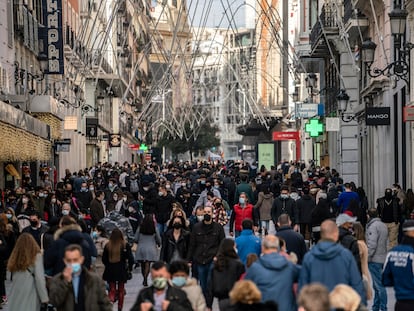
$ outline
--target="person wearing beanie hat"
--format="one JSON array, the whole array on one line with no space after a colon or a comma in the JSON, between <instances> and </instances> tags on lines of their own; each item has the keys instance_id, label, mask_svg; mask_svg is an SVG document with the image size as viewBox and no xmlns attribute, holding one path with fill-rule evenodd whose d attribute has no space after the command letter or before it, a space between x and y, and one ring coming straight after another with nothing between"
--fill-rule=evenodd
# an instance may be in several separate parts
<instances>
[{"instance_id":1,"label":"person wearing beanie hat","mask_svg":"<svg viewBox=\"0 0 414 311\"><path fill-rule=\"evenodd\" d=\"M394 310L401 311L414 310L414 229L414 220L406 220L402 226L404 235L399 245L391 249L387 256L383 272L382 279L384 286L390 287L394 287L396 302Z\"/></svg>"},{"instance_id":2,"label":"person wearing beanie hat","mask_svg":"<svg viewBox=\"0 0 414 311\"><path fill-rule=\"evenodd\" d=\"M338 215L336 219L336 224L339 229L339 243L344 247L350 250L354 257L360 272L362 275L361 264L361 259L358 244L356 238L352 234L351 230L353 225L357 220L357 217L352 217L347 213L343 213Z\"/></svg>"}]
</instances>

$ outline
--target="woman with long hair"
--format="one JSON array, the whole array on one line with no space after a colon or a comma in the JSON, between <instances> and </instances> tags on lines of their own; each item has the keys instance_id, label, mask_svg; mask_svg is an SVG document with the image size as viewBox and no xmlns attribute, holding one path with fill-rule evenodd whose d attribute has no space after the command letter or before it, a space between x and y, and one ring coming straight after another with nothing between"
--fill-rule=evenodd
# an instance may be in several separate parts
<instances>
[{"instance_id":1,"label":"woman with long hair","mask_svg":"<svg viewBox=\"0 0 414 311\"><path fill-rule=\"evenodd\" d=\"M28 310L38 311L41 309L41 305L46 303L49 301L44 274L43 261L39 246L33 237L28 233L23 233L17 240L16 244L10 256L8 263L8 269L13 275L13 279L8 302L8 309L12 311L17 310Z\"/></svg>"},{"instance_id":2,"label":"woman with long hair","mask_svg":"<svg viewBox=\"0 0 414 311\"><path fill-rule=\"evenodd\" d=\"M185 229L185 220L183 216L177 216L172 219L170 223L172 228L166 231L166 232L162 237L162 245L160 259L165 262L169 263L176 260L182 260L187 258L187 254L189 246L190 236L190 232Z\"/></svg>"},{"instance_id":3,"label":"woman with long hair","mask_svg":"<svg viewBox=\"0 0 414 311\"><path fill-rule=\"evenodd\" d=\"M141 263L142 274L144 279L143 284L144 286L148 286L148 277L150 270L150 264L158 260L159 256L157 246L161 246L161 240L158 232L155 225L155 220L153 214L146 214L143 220L141 226L137 230L135 236L135 241L138 245L137 250L135 254L135 260Z\"/></svg>"},{"instance_id":4,"label":"woman with long hair","mask_svg":"<svg viewBox=\"0 0 414 311\"><path fill-rule=\"evenodd\" d=\"M219 301L219 306L220 310L224 310L230 303L229 294L234 285L241 277L245 271L245 266L240 260L236 252L236 247L233 239L227 238L221 241L213 267L208 285L207 295L206 299L207 307L211 309L214 297L217 297Z\"/></svg>"},{"instance_id":5,"label":"woman with long hair","mask_svg":"<svg viewBox=\"0 0 414 311\"><path fill-rule=\"evenodd\" d=\"M360 222L353 223L353 229L354 235L357 240L359 252L361 260L361 268L364 286L365 286L366 294L368 300L372 299L373 295L371 285L371 278L370 273L368 267L368 248L366 242L365 234L363 226Z\"/></svg>"},{"instance_id":6,"label":"woman with long hair","mask_svg":"<svg viewBox=\"0 0 414 311\"><path fill-rule=\"evenodd\" d=\"M127 283L129 271L131 271L133 266L134 260L129 244L125 240L122 231L117 228L115 228L112 232L108 242L105 246L102 257L102 261L105 266L105 269L103 275L103 279L109 283L109 298L113 304L118 298L118 310L122 311L125 293L125 283Z\"/></svg>"}]
</instances>

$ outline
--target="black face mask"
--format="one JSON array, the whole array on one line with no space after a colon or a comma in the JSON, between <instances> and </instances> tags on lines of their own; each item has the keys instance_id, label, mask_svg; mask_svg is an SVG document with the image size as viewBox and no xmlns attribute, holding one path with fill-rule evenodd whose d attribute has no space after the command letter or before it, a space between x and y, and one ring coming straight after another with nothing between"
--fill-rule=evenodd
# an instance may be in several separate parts
<instances>
[{"instance_id":1,"label":"black face mask","mask_svg":"<svg viewBox=\"0 0 414 311\"><path fill-rule=\"evenodd\" d=\"M173 226L174 229L178 229L182 228L182 224L180 223L174 223Z\"/></svg>"},{"instance_id":2,"label":"black face mask","mask_svg":"<svg viewBox=\"0 0 414 311\"><path fill-rule=\"evenodd\" d=\"M385 198L386 200L390 200L394 197L393 196L392 192L385 192Z\"/></svg>"},{"instance_id":3,"label":"black face mask","mask_svg":"<svg viewBox=\"0 0 414 311\"><path fill-rule=\"evenodd\" d=\"M204 217L204 221L208 222L211 221L211 215L207 214L205 214Z\"/></svg>"},{"instance_id":4,"label":"black face mask","mask_svg":"<svg viewBox=\"0 0 414 311\"><path fill-rule=\"evenodd\" d=\"M30 221L30 223L31 227L36 228L37 228L38 224L38 222L36 221Z\"/></svg>"}]
</instances>

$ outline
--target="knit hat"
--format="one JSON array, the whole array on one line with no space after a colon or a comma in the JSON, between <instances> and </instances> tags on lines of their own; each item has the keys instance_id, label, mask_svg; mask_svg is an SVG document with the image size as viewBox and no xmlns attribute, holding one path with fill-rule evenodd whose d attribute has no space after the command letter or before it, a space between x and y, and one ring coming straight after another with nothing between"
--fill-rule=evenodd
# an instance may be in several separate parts
<instances>
[{"instance_id":1,"label":"knit hat","mask_svg":"<svg viewBox=\"0 0 414 311\"><path fill-rule=\"evenodd\" d=\"M340 226L346 223L355 223L357 221L357 217L352 217L347 214L344 213L337 216L336 221L337 226Z\"/></svg>"},{"instance_id":2,"label":"knit hat","mask_svg":"<svg viewBox=\"0 0 414 311\"><path fill-rule=\"evenodd\" d=\"M403 231L414 231L414 220L410 219L408 220L406 220L403 225Z\"/></svg>"}]
</instances>

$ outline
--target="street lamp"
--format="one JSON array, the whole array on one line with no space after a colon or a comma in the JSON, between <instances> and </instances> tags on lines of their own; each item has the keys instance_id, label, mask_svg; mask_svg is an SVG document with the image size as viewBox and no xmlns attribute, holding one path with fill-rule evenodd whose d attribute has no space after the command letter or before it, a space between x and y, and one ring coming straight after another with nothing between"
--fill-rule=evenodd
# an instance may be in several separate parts
<instances>
[{"instance_id":1,"label":"street lamp","mask_svg":"<svg viewBox=\"0 0 414 311\"><path fill-rule=\"evenodd\" d=\"M341 117L342 121L347 123L352 121L355 120L355 116L353 115L345 115L346 109L347 111L348 103L350 98L349 96L344 89L341 89L336 97L338 105L338 111L341 115Z\"/></svg>"},{"instance_id":2,"label":"street lamp","mask_svg":"<svg viewBox=\"0 0 414 311\"><path fill-rule=\"evenodd\" d=\"M391 29L391 33L394 38L394 45L396 49L397 56L395 61L389 64L384 69L374 68L370 68L374 60L376 45L370 38L366 39L362 44L361 49L363 61L367 67L367 72L370 77L376 78L382 75L387 77L394 76L398 79L397 80L401 79L405 81L408 86L409 84L409 52L414 46L412 43L406 42L402 47L401 41L406 29L406 21L408 14L407 10L401 8L398 4L389 14Z\"/></svg>"}]
</instances>

